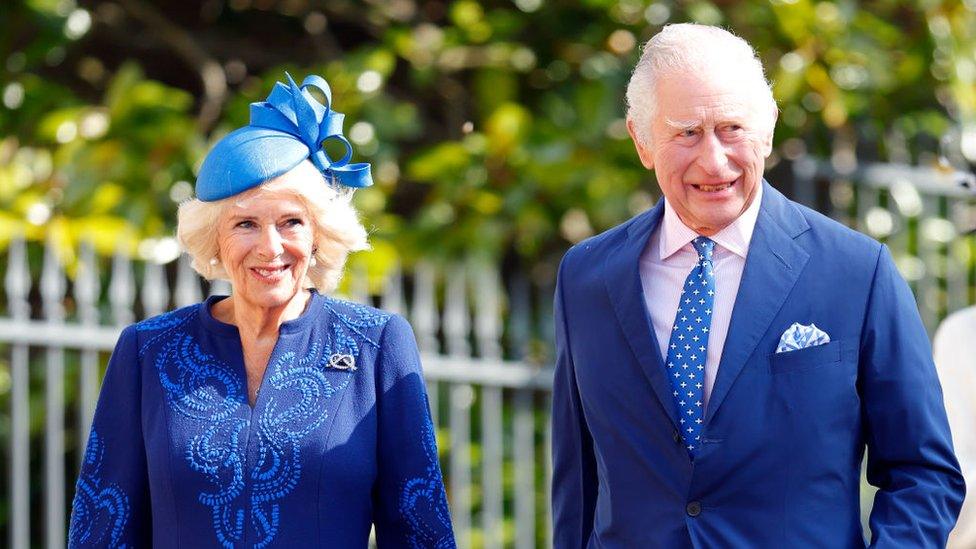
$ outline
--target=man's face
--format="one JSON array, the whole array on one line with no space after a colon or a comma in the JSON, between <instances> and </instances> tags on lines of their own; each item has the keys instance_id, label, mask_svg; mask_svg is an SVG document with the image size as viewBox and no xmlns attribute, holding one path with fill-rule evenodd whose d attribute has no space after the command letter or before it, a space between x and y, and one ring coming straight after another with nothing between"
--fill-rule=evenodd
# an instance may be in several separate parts
<instances>
[{"instance_id":1,"label":"man's face","mask_svg":"<svg viewBox=\"0 0 976 549\"><path fill-rule=\"evenodd\" d=\"M742 74L727 68L718 68L713 71L690 71L686 74L673 73L662 75L657 82L657 109L650 128L651 144L642 144L636 139L632 120L627 123L644 166L654 170L662 191L679 217L688 227L705 236L713 235L736 219L750 204L762 180L765 158L771 151L772 127L768 104L755 91L757 87L744 84Z\"/></svg>"}]
</instances>

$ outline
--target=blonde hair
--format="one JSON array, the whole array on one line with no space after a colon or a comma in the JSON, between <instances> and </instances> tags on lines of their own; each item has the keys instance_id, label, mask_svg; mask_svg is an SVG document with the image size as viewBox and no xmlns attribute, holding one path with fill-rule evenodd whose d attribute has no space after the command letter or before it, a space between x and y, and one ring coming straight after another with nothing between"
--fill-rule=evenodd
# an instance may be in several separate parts
<instances>
[{"instance_id":1,"label":"blonde hair","mask_svg":"<svg viewBox=\"0 0 976 549\"><path fill-rule=\"evenodd\" d=\"M285 194L293 196L303 204L311 220L315 265L310 265L303 284L325 293L333 291L341 278L348 253L369 248L366 231L358 219L358 215L351 202L351 193L338 191L326 182L323 176L310 161L306 160L288 172L237 195L213 202L205 202L195 198L181 204L178 211L177 239L190 258L192 268L207 280L219 279L230 280L221 263L211 264L211 259L217 257L219 251L217 228L220 217L228 205L238 205L259 193Z\"/></svg>"},{"instance_id":2,"label":"blonde hair","mask_svg":"<svg viewBox=\"0 0 976 549\"><path fill-rule=\"evenodd\" d=\"M768 117L763 121L769 124L769 131L775 125L777 108L770 85L765 76L762 64L755 51L745 40L721 28L691 23L667 25L644 44L640 59L634 69L626 90L627 118L633 121L634 130L641 144L646 146L651 144L650 130L656 111L656 81L669 73L682 72L707 72L718 63L723 66L736 68L742 72L742 80L754 88L758 100L768 105Z\"/></svg>"}]
</instances>

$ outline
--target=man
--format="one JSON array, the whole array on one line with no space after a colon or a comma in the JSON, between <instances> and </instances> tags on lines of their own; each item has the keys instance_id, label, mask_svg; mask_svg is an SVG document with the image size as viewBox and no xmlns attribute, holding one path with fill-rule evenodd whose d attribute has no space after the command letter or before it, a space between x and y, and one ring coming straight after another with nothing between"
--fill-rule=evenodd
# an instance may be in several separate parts
<instances>
[{"instance_id":1,"label":"man","mask_svg":"<svg viewBox=\"0 0 976 549\"><path fill-rule=\"evenodd\" d=\"M933 342L933 355L940 381L945 389L944 400L956 454L964 479L969 487L976 478L976 341L973 337L976 332L976 306L971 306L954 312L941 323L936 332ZM970 492L963 503L955 527L948 537L947 549L971 549L976 547L976 497ZM960 185L976 196L976 175L970 174ZM976 236L976 228L971 228L963 237Z\"/></svg>"},{"instance_id":2,"label":"man","mask_svg":"<svg viewBox=\"0 0 976 549\"><path fill-rule=\"evenodd\" d=\"M749 44L718 28L672 24L649 41L628 87L628 127L643 165L654 170L665 199L628 222L573 247L562 261L555 300L557 358L553 402L553 510L556 547L647 548L724 547L861 547L864 543L859 517L860 464L867 449L867 478L879 488L870 520L874 547L941 547L956 518L964 492L927 339L910 290L898 275L887 248L787 199L762 180L764 159L770 154L777 110L759 62Z\"/></svg>"},{"instance_id":3,"label":"man","mask_svg":"<svg viewBox=\"0 0 976 549\"><path fill-rule=\"evenodd\" d=\"M970 486L976 477L976 339L976 306L970 306L954 313L945 319L939 327L933 341L934 359L940 379L945 390L945 403L948 419L952 429L954 445L964 478ZM948 549L971 549L976 547L976 498L970 493L963 503L956 526L949 536L947 545Z\"/></svg>"}]
</instances>

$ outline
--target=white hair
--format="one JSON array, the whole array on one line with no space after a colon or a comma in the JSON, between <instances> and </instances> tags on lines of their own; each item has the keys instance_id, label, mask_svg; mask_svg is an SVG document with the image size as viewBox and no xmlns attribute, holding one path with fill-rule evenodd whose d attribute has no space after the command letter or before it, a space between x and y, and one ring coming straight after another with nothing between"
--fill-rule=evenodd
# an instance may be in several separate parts
<instances>
[{"instance_id":1,"label":"white hair","mask_svg":"<svg viewBox=\"0 0 976 549\"><path fill-rule=\"evenodd\" d=\"M626 90L627 117L632 123L635 134L642 145L649 145L651 141L651 127L656 111L656 80L673 72L693 72L704 73L717 66L732 67L741 72L741 77L747 86L754 86L757 100L768 104L768 123L770 132L775 122L777 110L770 85L765 76L761 62L753 48L744 40L721 28L691 23L667 25L644 44L641 56L632 74Z\"/></svg>"},{"instance_id":2,"label":"white hair","mask_svg":"<svg viewBox=\"0 0 976 549\"><path fill-rule=\"evenodd\" d=\"M205 202L195 198L181 204L178 211L177 239L190 258L192 268L207 280L219 279L230 280L221 262L210 263L219 253L217 229L219 218L227 206L237 205L261 193L286 194L296 197L304 206L312 223L312 233L315 265L308 268L304 283L304 287L314 287L322 293L333 292L341 278L348 254L354 251L368 249L367 234L351 201L351 193L338 192L333 186L327 184L323 176L310 161L306 160L288 172L237 195L213 202Z\"/></svg>"}]
</instances>

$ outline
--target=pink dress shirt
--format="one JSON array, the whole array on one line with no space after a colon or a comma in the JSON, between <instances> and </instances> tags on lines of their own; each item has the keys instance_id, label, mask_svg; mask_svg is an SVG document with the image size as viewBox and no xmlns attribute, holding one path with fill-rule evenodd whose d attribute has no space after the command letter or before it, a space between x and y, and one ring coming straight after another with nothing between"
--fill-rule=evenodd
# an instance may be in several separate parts
<instances>
[{"instance_id":1,"label":"pink dress shirt","mask_svg":"<svg viewBox=\"0 0 976 549\"><path fill-rule=\"evenodd\" d=\"M666 352L677 310L681 289L689 273L697 262L698 256L691 242L698 234L683 223L666 200L662 221L652 233L639 260L639 268L645 303L648 309L662 358L667 356ZM736 297L742 276L751 239L760 208L762 189L760 185L751 204L736 220L710 238L716 243L713 255L713 263L716 289L706 357L704 394L706 410L721 358Z\"/></svg>"}]
</instances>

